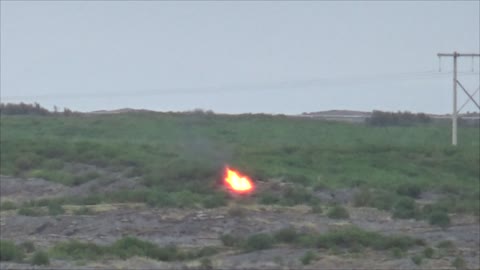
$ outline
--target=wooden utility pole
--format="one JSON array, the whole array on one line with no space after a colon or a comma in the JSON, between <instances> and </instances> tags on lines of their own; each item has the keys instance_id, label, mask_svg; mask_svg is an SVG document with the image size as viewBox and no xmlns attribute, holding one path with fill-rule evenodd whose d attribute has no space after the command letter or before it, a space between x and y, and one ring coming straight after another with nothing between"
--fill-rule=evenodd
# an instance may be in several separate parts
<instances>
[{"instance_id":1,"label":"wooden utility pole","mask_svg":"<svg viewBox=\"0 0 480 270\"><path fill-rule=\"evenodd\" d=\"M463 90L467 95L475 104L480 110L480 107L476 101L473 97L460 83L457 79L457 57L480 57L480 54L466 53L460 53L455 52L451 53L438 53L437 56L440 57L453 57L453 101L452 124L452 145L457 146L457 120L459 111L457 109L457 85L460 85Z\"/></svg>"}]
</instances>

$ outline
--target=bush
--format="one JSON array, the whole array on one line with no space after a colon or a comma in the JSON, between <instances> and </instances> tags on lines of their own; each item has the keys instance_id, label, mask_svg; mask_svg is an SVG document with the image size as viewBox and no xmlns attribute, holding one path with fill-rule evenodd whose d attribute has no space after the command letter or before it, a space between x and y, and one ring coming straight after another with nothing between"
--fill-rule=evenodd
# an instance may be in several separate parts
<instances>
[{"instance_id":1,"label":"bush","mask_svg":"<svg viewBox=\"0 0 480 270\"><path fill-rule=\"evenodd\" d=\"M437 248L446 249L451 249L455 248L455 246L453 242L448 240L443 240L445 241L442 241L437 244Z\"/></svg>"},{"instance_id":2,"label":"bush","mask_svg":"<svg viewBox=\"0 0 480 270\"><path fill-rule=\"evenodd\" d=\"M31 253L31 252L35 251L35 247L33 242L31 241L26 241L24 242L19 245L22 249L23 251L27 253Z\"/></svg>"},{"instance_id":3,"label":"bush","mask_svg":"<svg viewBox=\"0 0 480 270\"><path fill-rule=\"evenodd\" d=\"M353 204L357 207L368 206L387 211L391 209L394 203L395 195L389 192L383 190L379 190L371 191L365 188L358 192L354 195Z\"/></svg>"},{"instance_id":4,"label":"bush","mask_svg":"<svg viewBox=\"0 0 480 270\"><path fill-rule=\"evenodd\" d=\"M32 265L49 265L50 263L50 261L47 253L43 251L38 251L36 252L35 252L32 258Z\"/></svg>"},{"instance_id":5,"label":"bush","mask_svg":"<svg viewBox=\"0 0 480 270\"><path fill-rule=\"evenodd\" d=\"M259 250L268 249L272 247L274 243L274 241L273 237L268 234L262 233L258 234L256 234L249 237L246 241L245 245L245 249L248 251L252 251Z\"/></svg>"},{"instance_id":6,"label":"bush","mask_svg":"<svg viewBox=\"0 0 480 270\"><path fill-rule=\"evenodd\" d=\"M108 253L112 253L124 259L137 255L138 256L143 256L160 260L165 261L169 261L175 259L177 254L177 250L175 246L171 246L164 248L160 248L154 244L134 237L124 237L116 242L106 250Z\"/></svg>"},{"instance_id":7,"label":"bush","mask_svg":"<svg viewBox=\"0 0 480 270\"><path fill-rule=\"evenodd\" d=\"M447 228L450 224L450 219L447 213L438 211L434 211L436 212L431 213L428 219L430 224L433 225L437 225L443 228Z\"/></svg>"},{"instance_id":8,"label":"bush","mask_svg":"<svg viewBox=\"0 0 480 270\"><path fill-rule=\"evenodd\" d=\"M25 255L23 251L12 242L10 241L4 240L0 240L0 261L13 261L18 262L22 261Z\"/></svg>"},{"instance_id":9,"label":"bush","mask_svg":"<svg viewBox=\"0 0 480 270\"><path fill-rule=\"evenodd\" d=\"M391 252L393 257L396 258L401 258L405 256L405 254L404 250L401 249L397 247L393 247L395 248L392 248Z\"/></svg>"},{"instance_id":10,"label":"bush","mask_svg":"<svg viewBox=\"0 0 480 270\"><path fill-rule=\"evenodd\" d=\"M434 254L434 249L430 247L428 247L423 250L423 255L427 258L432 258Z\"/></svg>"},{"instance_id":11,"label":"bush","mask_svg":"<svg viewBox=\"0 0 480 270\"><path fill-rule=\"evenodd\" d=\"M19 209L18 208L17 213L18 215L31 216L42 216L46 214L42 209L38 208L31 208L23 207Z\"/></svg>"},{"instance_id":12,"label":"bush","mask_svg":"<svg viewBox=\"0 0 480 270\"><path fill-rule=\"evenodd\" d=\"M416 265L420 265L421 264L423 259L422 256L419 255L415 255L411 257L411 259Z\"/></svg>"},{"instance_id":13,"label":"bush","mask_svg":"<svg viewBox=\"0 0 480 270\"><path fill-rule=\"evenodd\" d=\"M57 243L51 250L55 257L66 258L76 260L95 260L105 254L105 249L93 243L86 243L80 242L76 240L72 240L65 242Z\"/></svg>"},{"instance_id":14,"label":"bush","mask_svg":"<svg viewBox=\"0 0 480 270\"><path fill-rule=\"evenodd\" d=\"M219 252L218 248L210 246L206 246L208 247L203 247L197 251L196 252L193 257L203 257L210 256L215 254Z\"/></svg>"},{"instance_id":15,"label":"bush","mask_svg":"<svg viewBox=\"0 0 480 270\"><path fill-rule=\"evenodd\" d=\"M353 203L355 207L371 206L371 201L374 194L375 193L370 192L370 190L364 188L359 191L360 192L355 193L353 200Z\"/></svg>"},{"instance_id":16,"label":"bush","mask_svg":"<svg viewBox=\"0 0 480 270\"><path fill-rule=\"evenodd\" d=\"M53 203L53 202L48 205L48 211L49 215L55 216L60 215L65 213L65 211L63 207L59 204L57 203Z\"/></svg>"},{"instance_id":17,"label":"bush","mask_svg":"<svg viewBox=\"0 0 480 270\"><path fill-rule=\"evenodd\" d=\"M301 258L302 259L300 259L303 265L307 265L311 263L311 261L315 259L316 257L314 253L315 252L309 251L305 253Z\"/></svg>"},{"instance_id":18,"label":"bush","mask_svg":"<svg viewBox=\"0 0 480 270\"><path fill-rule=\"evenodd\" d=\"M0 203L0 211L7 210L12 210L17 208L15 207L17 207L15 203L11 201L5 201Z\"/></svg>"},{"instance_id":19,"label":"bush","mask_svg":"<svg viewBox=\"0 0 480 270\"><path fill-rule=\"evenodd\" d=\"M204 270L209 270L213 269L213 265L211 260L208 258L204 258L200 260L200 265L199 269Z\"/></svg>"},{"instance_id":20,"label":"bush","mask_svg":"<svg viewBox=\"0 0 480 270\"><path fill-rule=\"evenodd\" d=\"M420 195L422 191L422 187L419 184L415 183L404 183L397 187L396 191L399 195L406 196L413 198L418 198Z\"/></svg>"},{"instance_id":21,"label":"bush","mask_svg":"<svg viewBox=\"0 0 480 270\"><path fill-rule=\"evenodd\" d=\"M288 187L284 190L282 198L279 202L284 205L290 206L294 205L303 204L308 204L315 200L311 192L306 189L306 188L296 186L298 187Z\"/></svg>"},{"instance_id":22,"label":"bush","mask_svg":"<svg viewBox=\"0 0 480 270\"><path fill-rule=\"evenodd\" d=\"M274 237L277 242L289 243L293 243L297 241L298 236L299 236L297 232L293 227L288 227L290 228L285 228L278 231L274 234Z\"/></svg>"},{"instance_id":23,"label":"bush","mask_svg":"<svg viewBox=\"0 0 480 270\"><path fill-rule=\"evenodd\" d=\"M378 233L366 231L353 226L329 232L316 237L316 244L317 248L347 248L370 247L379 250L398 248L404 250L408 249L410 247L421 243L412 238L405 236L385 236Z\"/></svg>"},{"instance_id":24,"label":"bush","mask_svg":"<svg viewBox=\"0 0 480 270\"><path fill-rule=\"evenodd\" d=\"M342 206L338 205L336 205L334 206L328 210L327 215L329 218L338 219L347 219L349 218L349 214L347 209Z\"/></svg>"},{"instance_id":25,"label":"bush","mask_svg":"<svg viewBox=\"0 0 480 270\"><path fill-rule=\"evenodd\" d=\"M227 199L225 195L223 194L217 194L219 193L212 195L207 197L202 203L205 208L212 208L221 207L227 205Z\"/></svg>"},{"instance_id":26,"label":"bush","mask_svg":"<svg viewBox=\"0 0 480 270\"><path fill-rule=\"evenodd\" d=\"M452 265L452 266L456 268L457 269L467 269L467 267L466 263L463 258L459 257L457 257L453 260Z\"/></svg>"},{"instance_id":27,"label":"bush","mask_svg":"<svg viewBox=\"0 0 480 270\"><path fill-rule=\"evenodd\" d=\"M397 201L393 207L393 217L396 218L401 218L405 219L410 218L415 218L418 216L418 212L417 207L414 200L410 198L404 197L397 200Z\"/></svg>"},{"instance_id":28,"label":"bush","mask_svg":"<svg viewBox=\"0 0 480 270\"><path fill-rule=\"evenodd\" d=\"M270 192L267 191L262 194L260 198L260 203L268 205L277 204L281 201L281 197L277 194Z\"/></svg>"},{"instance_id":29,"label":"bush","mask_svg":"<svg viewBox=\"0 0 480 270\"><path fill-rule=\"evenodd\" d=\"M52 248L52 252L55 256L63 258L68 258L76 260L95 260L104 256L112 256L124 259L134 256L141 256L163 261L181 260L188 258L188 254L180 252L176 247L172 245L164 247L158 247L156 244L133 237L125 237L118 240L113 244L105 246L99 246L93 243L84 243L74 240L58 244ZM192 257L196 257L203 254L192 254ZM207 254L212 251L208 250L202 253Z\"/></svg>"}]
</instances>

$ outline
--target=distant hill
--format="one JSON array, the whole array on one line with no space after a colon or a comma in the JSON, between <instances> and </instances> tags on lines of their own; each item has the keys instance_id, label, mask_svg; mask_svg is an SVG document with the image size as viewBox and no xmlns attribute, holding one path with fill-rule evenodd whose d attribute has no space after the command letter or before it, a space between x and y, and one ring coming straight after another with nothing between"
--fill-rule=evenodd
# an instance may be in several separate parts
<instances>
[{"instance_id":1,"label":"distant hill","mask_svg":"<svg viewBox=\"0 0 480 270\"><path fill-rule=\"evenodd\" d=\"M86 113L89 114L114 114L129 113L133 113L144 112L142 113L149 112L155 112L155 111L143 109L121 108L123 109L109 110L99 110Z\"/></svg>"}]
</instances>

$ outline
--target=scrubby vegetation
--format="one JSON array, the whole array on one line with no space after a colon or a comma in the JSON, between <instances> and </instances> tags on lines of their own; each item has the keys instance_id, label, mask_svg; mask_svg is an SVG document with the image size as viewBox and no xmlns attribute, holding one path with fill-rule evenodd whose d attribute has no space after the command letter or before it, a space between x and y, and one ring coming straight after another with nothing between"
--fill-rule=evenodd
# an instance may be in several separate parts
<instances>
[{"instance_id":1,"label":"scrubby vegetation","mask_svg":"<svg viewBox=\"0 0 480 270\"><path fill-rule=\"evenodd\" d=\"M401 251L405 251L410 248L417 245L421 246L425 244L423 241L406 236L402 236L398 235L388 236L378 233L363 230L357 227L352 226L330 231L324 234L299 232L295 229L291 227L280 230L271 234L262 233L252 235L246 238L230 235L229 234L221 236L222 243L226 246L231 247L238 247L248 251L267 249L272 247L277 244L286 244L303 247L314 248L338 250L338 249L357 250L360 248L370 248L378 250L392 250L396 249Z\"/></svg>"},{"instance_id":2,"label":"scrubby vegetation","mask_svg":"<svg viewBox=\"0 0 480 270\"><path fill-rule=\"evenodd\" d=\"M44 251L38 251L34 253L32 259L32 265L49 265L50 263L49 257L47 253Z\"/></svg>"},{"instance_id":3,"label":"scrubby vegetation","mask_svg":"<svg viewBox=\"0 0 480 270\"><path fill-rule=\"evenodd\" d=\"M157 113L141 112L111 115L72 115L68 117L53 113L46 116L30 115L8 115L2 111L1 120L0 174L37 177L71 186L80 185L100 175L79 175L65 169L66 165L79 163L92 165L105 169L125 172L125 177L139 177L146 188L69 198L58 199L58 203L93 204L104 202L142 202L152 207L203 207L210 208L227 205L228 195L220 189L219 182L225 165L230 164L256 180L268 181L279 179L290 185L276 191L267 190L252 197L260 203L286 205L307 204L318 207L317 191L345 187L361 187L365 192L356 196L355 205L371 206L391 211L399 218L413 218L419 215L419 209L405 198L417 199L426 189L445 194L446 212L478 213L480 209L478 176L480 172L479 130L475 128L459 128L461 143L456 149L450 146L449 127L441 124L428 123L410 126L376 126L326 122L310 119L296 119L283 116L259 115L216 115L212 113ZM52 209L51 214L61 214L61 209ZM3 205L2 209L12 208L12 205Z\"/></svg>"},{"instance_id":4,"label":"scrubby vegetation","mask_svg":"<svg viewBox=\"0 0 480 270\"><path fill-rule=\"evenodd\" d=\"M338 219L347 219L349 218L349 214L347 209L344 207L339 205L335 205L329 209L327 213L327 216L331 218Z\"/></svg>"},{"instance_id":5,"label":"scrubby vegetation","mask_svg":"<svg viewBox=\"0 0 480 270\"><path fill-rule=\"evenodd\" d=\"M307 265L311 263L311 261L316 259L316 257L314 253L315 252L309 251L307 252L302 256L300 260L301 260L302 264Z\"/></svg>"},{"instance_id":6,"label":"scrubby vegetation","mask_svg":"<svg viewBox=\"0 0 480 270\"><path fill-rule=\"evenodd\" d=\"M13 243L13 242L5 240L0 240L0 261L13 261L18 262L22 261L25 256L25 254L22 249Z\"/></svg>"},{"instance_id":7,"label":"scrubby vegetation","mask_svg":"<svg viewBox=\"0 0 480 270\"><path fill-rule=\"evenodd\" d=\"M133 237L125 237L118 240L114 243L110 245L101 246L93 243L87 243L74 240L58 243L48 252L55 258L60 258L78 260L97 260L103 258L107 258L111 257L125 259L135 256L140 256L162 261L174 261L199 258L216 254L218 250L212 247L206 247L195 250L181 250L176 247L177 246L171 245L164 247L160 247L153 243Z\"/></svg>"}]
</instances>

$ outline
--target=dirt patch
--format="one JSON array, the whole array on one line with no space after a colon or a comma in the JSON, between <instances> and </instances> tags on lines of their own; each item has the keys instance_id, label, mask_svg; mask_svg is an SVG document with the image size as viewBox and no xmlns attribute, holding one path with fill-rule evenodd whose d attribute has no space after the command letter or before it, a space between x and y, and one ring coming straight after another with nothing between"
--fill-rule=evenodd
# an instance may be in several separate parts
<instances>
[{"instance_id":1,"label":"dirt patch","mask_svg":"<svg viewBox=\"0 0 480 270\"><path fill-rule=\"evenodd\" d=\"M76 186L68 186L38 178L25 178L6 176L0 175L0 197L1 201L11 201L20 203L30 201L33 197L37 200L42 199L63 197L67 197L71 196L78 197L86 196L94 194L102 194L122 190L126 190L141 189L145 187L142 183L139 177L128 178L123 172L105 172L104 170L100 176L96 176L91 180Z\"/></svg>"},{"instance_id":2,"label":"dirt patch","mask_svg":"<svg viewBox=\"0 0 480 270\"><path fill-rule=\"evenodd\" d=\"M31 178L27 179L0 175L0 197L2 201L7 201L22 202L30 200L33 198L38 199L45 198L49 198L59 196L58 194L64 194L70 189L67 186L37 178Z\"/></svg>"}]
</instances>

